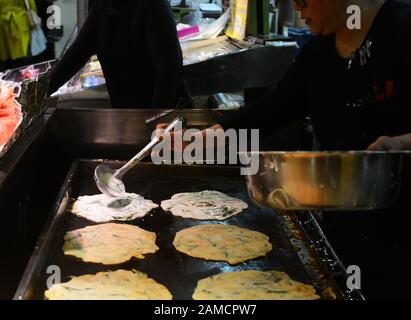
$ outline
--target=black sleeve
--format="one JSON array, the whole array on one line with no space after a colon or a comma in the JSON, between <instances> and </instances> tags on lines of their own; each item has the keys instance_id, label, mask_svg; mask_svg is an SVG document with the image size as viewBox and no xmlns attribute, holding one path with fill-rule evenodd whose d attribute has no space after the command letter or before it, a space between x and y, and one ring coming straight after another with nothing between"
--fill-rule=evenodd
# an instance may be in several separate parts
<instances>
[{"instance_id":1,"label":"black sleeve","mask_svg":"<svg viewBox=\"0 0 411 320\"><path fill-rule=\"evenodd\" d=\"M182 55L177 33L175 22L169 5L166 0L149 0L148 11L145 29L150 54L156 69L156 80L152 105L154 107L160 108L167 107L173 107L176 102L178 89L182 78Z\"/></svg>"},{"instance_id":2,"label":"black sleeve","mask_svg":"<svg viewBox=\"0 0 411 320\"><path fill-rule=\"evenodd\" d=\"M237 129L259 129L262 137L275 132L298 120L303 119L308 116L307 99L307 87L305 82L305 78L308 60L306 53L307 49L303 48L294 62L276 88L272 90L258 102L253 105L242 108L235 113L224 118L218 123L226 130L232 128Z\"/></svg>"},{"instance_id":3,"label":"black sleeve","mask_svg":"<svg viewBox=\"0 0 411 320\"><path fill-rule=\"evenodd\" d=\"M84 25L80 31L77 38L58 63L54 67L51 73L49 92L51 94L58 90L63 85L73 77L87 62L96 51L98 30L97 25L97 6L94 6L89 15Z\"/></svg>"},{"instance_id":4,"label":"black sleeve","mask_svg":"<svg viewBox=\"0 0 411 320\"><path fill-rule=\"evenodd\" d=\"M395 52L394 73L394 87L395 93L393 99L387 99L384 103L380 105L376 113L376 119L372 119L372 123L377 134L374 133L373 139L377 139L380 135L395 136L411 133L411 123L409 115L411 107L411 41L411 6L404 4L404 10L398 13L396 32L393 36L395 42L390 49Z\"/></svg>"}]
</instances>

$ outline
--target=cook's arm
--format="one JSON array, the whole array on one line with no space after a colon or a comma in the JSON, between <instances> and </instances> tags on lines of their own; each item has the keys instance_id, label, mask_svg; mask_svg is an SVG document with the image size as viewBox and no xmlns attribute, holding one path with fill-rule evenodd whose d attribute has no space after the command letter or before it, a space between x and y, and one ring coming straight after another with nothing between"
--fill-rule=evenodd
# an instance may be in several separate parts
<instances>
[{"instance_id":1,"label":"cook's arm","mask_svg":"<svg viewBox=\"0 0 411 320\"><path fill-rule=\"evenodd\" d=\"M197 133L199 139L203 139L205 147L208 141L212 143L216 140L206 138L207 132L224 135L223 131L231 128L236 129L260 129L261 135L262 136L281 129L294 121L305 118L308 114L307 110L306 93L305 74L308 74L305 70L307 65L306 62L307 59L304 47L296 60L287 72L285 76L280 82L277 88L273 90L257 103L248 107L242 108L233 114L225 117L212 127L203 130ZM157 125L158 134L168 126L168 124L162 123ZM171 133L168 138L172 141L175 139L175 135L181 135L183 132Z\"/></svg>"},{"instance_id":2,"label":"cook's arm","mask_svg":"<svg viewBox=\"0 0 411 320\"><path fill-rule=\"evenodd\" d=\"M370 122L378 133L374 134L372 138L376 141L369 146L368 150L379 151L392 151L411 150L411 123L409 117L409 110L411 106L411 79L409 75L411 74L411 43L402 40L411 38L411 22L408 18L401 30L401 35L398 37L401 41L402 47L400 51L402 54L398 57L396 62L397 66L397 80L394 84L394 96L389 99L378 107L378 111L376 117L370 120Z\"/></svg>"},{"instance_id":3,"label":"cook's arm","mask_svg":"<svg viewBox=\"0 0 411 320\"><path fill-rule=\"evenodd\" d=\"M306 97L307 97L305 75L306 77L307 62L306 51L303 47L299 55L277 87L269 92L265 97L255 104L241 109L233 114L224 118L218 124L226 130L230 128L239 129L260 129L263 136L281 129L297 120L303 119L308 116Z\"/></svg>"}]
</instances>

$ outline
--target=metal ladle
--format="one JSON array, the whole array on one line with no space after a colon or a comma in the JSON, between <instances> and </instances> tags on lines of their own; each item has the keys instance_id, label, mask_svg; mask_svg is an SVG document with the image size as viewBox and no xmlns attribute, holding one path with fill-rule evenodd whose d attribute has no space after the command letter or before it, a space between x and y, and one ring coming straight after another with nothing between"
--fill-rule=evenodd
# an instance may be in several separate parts
<instances>
[{"instance_id":1,"label":"metal ladle","mask_svg":"<svg viewBox=\"0 0 411 320\"><path fill-rule=\"evenodd\" d=\"M186 119L179 117L174 120L165 130L159 137L156 136L151 142L134 157L122 167L120 169L116 170L111 169L109 166L103 164L98 166L95 170L94 177L97 186L102 193L111 197L121 197L126 191L126 189L122 179L125 173L126 173L142 160L149 154L156 144L160 142L163 136L169 133L180 123L184 125Z\"/></svg>"}]
</instances>

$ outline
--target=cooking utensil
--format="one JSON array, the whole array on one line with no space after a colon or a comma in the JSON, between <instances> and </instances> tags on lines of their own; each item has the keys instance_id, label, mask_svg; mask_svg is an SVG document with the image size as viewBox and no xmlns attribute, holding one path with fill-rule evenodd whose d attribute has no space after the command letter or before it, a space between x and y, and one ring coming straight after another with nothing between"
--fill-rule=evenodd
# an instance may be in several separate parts
<instances>
[{"instance_id":1,"label":"cooking utensil","mask_svg":"<svg viewBox=\"0 0 411 320\"><path fill-rule=\"evenodd\" d=\"M128 162L124 166L117 170L112 170L109 166L105 165L100 165L95 169L94 178L98 188L103 193L109 196L114 197L121 197L126 191L126 189L122 179L125 173L126 173L147 156L155 145L160 142L162 137L173 130L178 124L185 124L185 119L181 117L178 117L165 129L161 136L153 138L150 143Z\"/></svg>"},{"instance_id":2,"label":"cooking utensil","mask_svg":"<svg viewBox=\"0 0 411 320\"><path fill-rule=\"evenodd\" d=\"M411 152L355 152L264 152L251 154L259 160L259 170L257 174L247 177L247 185L250 198L257 204L263 207L269 207L284 210L339 210L348 211L381 209L390 206L396 200L400 190L402 170L404 157Z\"/></svg>"}]
</instances>

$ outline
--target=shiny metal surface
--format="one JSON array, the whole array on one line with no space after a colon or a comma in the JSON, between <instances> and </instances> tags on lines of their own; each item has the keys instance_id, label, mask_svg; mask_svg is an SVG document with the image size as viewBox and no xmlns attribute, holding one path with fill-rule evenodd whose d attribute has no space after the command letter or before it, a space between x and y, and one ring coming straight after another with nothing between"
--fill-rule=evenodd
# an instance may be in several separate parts
<instances>
[{"instance_id":1,"label":"shiny metal surface","mask_svg":"<svg viewBox=\"0 0 411 320\"><path fill-rule=\"evenodd\" d=\"M340 210L349 211L382 209L389 206L395 202L400 192L402 167L404 157L409 156L409 152L388 153L384 152L268 152L255 154L259 159L259 170L257 174L252 176L247 176L247 185L250 198L257 204L263 207L269 207L284 210L321 210L325 211Z\"/></svg>"},{"instance_id":2,"label":"shiny metal surface","mask_svg":"<svg viewBox=\"0 0 411 320\"><path fill-rule=\"evenodd\" d=\"M94 172L94 179L97 186L100 192L110 197L120 197L124 195L126 191L125 185L121 179L123 177L117 177L117 172L106 165L102 164L97 166Z\"/></svg>"},{"instance_id":3,"label":"shiny metal surface","mask_svg":"<svg viewBox=\"0 0 411 320\"><path fill-rule=\"evenodd\" d=\"M157 122L152 122L147 125L146 120L164 113L165 109L112 109L58 108L55 113L55 119L50 127L50 135L55 137L59 144L67 143L71 145L76 144L102 146L136 146L143 147L150 139L157 124ZM187 126L191 128L205 128L216 123L224 115L232 111L218 111L194 109L185 110L181 109L173 112L162 118L158 122L165 123L170 123L175 117L184 117L187 121Z\"/></svg>"},{"instance_id":4,"label":"shiny metal surface","mask_svg":"<svg viewBox=\"0 0 411 320\"><path fill-rule=\"evenodd\" d=\"M194 96L208 95L219 93L233 93L242 91L247 88L268 87L270 88L275 87L284 75L293 61L296 49L287 47L279 48L268 46L262 46L253 48L245 48L235 53L215 57L208 60L190 65L184 66L184 72L190 92Z\"/></svg>"}]
</instances>

